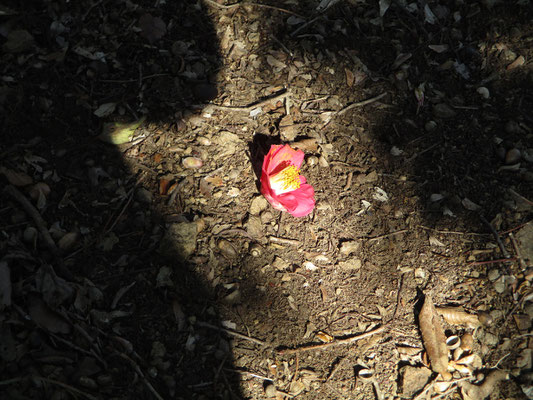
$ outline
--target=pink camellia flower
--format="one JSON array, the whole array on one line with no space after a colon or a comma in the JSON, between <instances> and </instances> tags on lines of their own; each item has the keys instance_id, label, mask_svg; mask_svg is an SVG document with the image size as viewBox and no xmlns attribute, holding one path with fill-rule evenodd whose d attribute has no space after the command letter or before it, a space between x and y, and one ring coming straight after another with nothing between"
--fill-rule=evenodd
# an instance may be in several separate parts
<instances>
[{"instance_id":1,"label":"pink camellia flower","mask_svg":"<svg viewBox=\"0 0 533 400\"><path fill-rule=\"evenodd\" d=\"M265 156L262 168L261 185L261 192L274 208L282 211L286 211L295 217L302 217L308 215L313 209L315 205L314 190L312 186L306 183L305 176L299 175L301 165L304 158L304 153L300 150L294 150L288 145L272 145L267 155Z\"/></svg>"}]
</instances>

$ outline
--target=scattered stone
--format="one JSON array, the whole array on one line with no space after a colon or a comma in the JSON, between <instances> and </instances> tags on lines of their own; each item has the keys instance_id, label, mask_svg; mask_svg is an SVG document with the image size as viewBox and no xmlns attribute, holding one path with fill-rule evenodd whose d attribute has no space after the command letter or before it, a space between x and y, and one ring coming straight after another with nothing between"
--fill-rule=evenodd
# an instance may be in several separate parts
<instances>
[{"instance_id":1,"label":"scattered stone","mask_svg":"<svg viewBox=\"0 0 533 400\"><path fill-rule=\"evenodd\" d=\"M362 265L362 261L359 259L355 258L346 261L342 261L338 263L338 266L343 270L348 271L352 271L360 269Z\"/></svg>"},{"instance_id":2,"label":"scattered stone","mask_svg":"<svg viewBox=\"0 0 533 400\"><path fill-rule=\"evenodd\" d=\"M272 264L273 267L280 271L284 271L290 269L291 266L288 262L277 256L276 256Z\"/></svg>"},{"instance_id":3,"label":"scattered stone","mask_svg":"<svg viewBox=\"0 0 533 400\"><path fill-rule=\"evenodd\" d=\"M500 276L500 274L499 270L495 269L493 269L489 271L488 275L488 279L492 282L496 281Z\"/></svg>"},{"instance_id":4,"label":"scattered stone","mask_svg":"<svg viewBox=\"0 0 533 400\"><path fill-rule=\"evenodd\" d=\"M438 103L440 104L436 104L433 108L433 114L438 118L446 119L450 119L456 116L456 113L451 107L444 103Z\"/></svg>"},{"instance_id":5,"label":"scattered stone","mask_svg":"<svg viewBox=\"0 0 533 400\"><path fill-rule=\"evenodd\" d=\"M228 259L232 259L237 258L238 254L234 247L228 240L223 239L218 242L218 247L222 254L222 255Z\"/></svg>"},{"instance_id":6,"label":"scattered stone","mask_svg":"<svg viewBox=\"0 0 533 400\"><path fill-rule=\"evenodd\" d=\"M436 129L437 125L437 123L435 121L431 120L425 123L425 130L428 132L432 132Z\"/></svg>"},{"instance_id":7,"label":"scattered stone","mask_svg":"<svg viewBox=\"0 0 533 400\"><path fill-rule=\"evenodd\" d=\"M309 156L306 160L307 165L312 167L313 166L317 165L319 161L317 157L315 156Z\"/></svg>"},{"instance_id":8,"label":"scattered stone","mask_svg":"<svg viewBox=\"0 0 533 400\"><path fill-rule=\"evenodd\" d=\"M521 154L520 150L516 148L511 148L513 149L508 150L505 157L505 163L508 164L513 164L517 163L520 159L521 158Z\"/></svg>"},{"instance_id":9,"label":"scattered stone","mask_svg":"<svg viewBox=\"0 0 533 400\"><path fill-rule=\"evenodd\" d=\"M305 261L303 264L303 266L306 270L310 271L314 271L318 270L318 267L316 265L309 261Z\"/></svg>"},{"instance_id":10,"label":"scattered stone","mask_svg":"<svg viewBox=\"0 0 533 400\"><path fill-rule=\"evenodd\" d=\"M401 391L402 395L409 398L413 398L416 393L423 389L428 382L433 372L428 368L424 367L405 366L399 369L400 379L400 383Z\"/></svg>"},{"instance_id":11,"label":"scattered stone","mask_svg":"<svg viewBox=\"0 0 533 400\"><path fill-rule=\"evenodd\" d=\"M246 230L251 237L257 240L261 240L264 239L264 232L263 225L259 216L250 216L246 224Z\"/></svg>"},{"instance_id":12,"label":"scattered stone","mask_svg":"<svg viewBox=\"0 0 533 400\"><path fill-rule=\"evenodd\" d=\"M187 157L182 160L182 164L184 168L191 169L197 169L202 167L203 166L203 162L200 158L194 157Z\"/></svg>"},{"instance_id":13,"label":"scattered stone","mask_svg":"<svg viewBox=\"0 0 533 400\"><path fill-rule=\"evenodd\" d=\"M278 392L275 386L272 382L268 382L264 387L265 394L267 398L274 398L276 397Z\"/></svg>"},{"instance_id":14,"label":"scattered stone","mask_svg":"<svg viewBox=\"0 0 533 400\"><path fill-rule=\"evenodd\" d=\"M153 193L148 190L144 188L138 188L135 195L137 200L141 203L146 204L151 204L153 199Z\"/></svg>"},{"instance_id":15,"label":"scattered stone","mask_svg":"<svg viewBox=\"0 0 533 400\"><path fill-rule=\"evenodd\" d=\"M172 269L171 268L167 266L162 266L164 267L161 267L156 278L156 287L174 287L174 284L171 278L172 273Z\"/></svg>"},{"instance_id":16,"label":"scattered stone","mask_svg":"<svg viewBox=\"0 0 533 400\"><path fill-rule=\"evenodd\" d=\"M59 240L58 245L59 249L63 251L64 252L70 250L74 247L77 242L79 235L77 232L71 232L67 233Z\"/></svg>"},{"instance_id":17,"label":"scattered stone","mask_svg":"<svg viewBox=\"0 0 533 400\"><path fill-rule=\"evenodd\" d=\"M177 256L185 259L194 253L196 246L197 230L197 226L195 222L181 222L179 223L171 224L166 231L160 243L159 250L161 254L172 259Z\"/></svg>"},{"instance_id":18,"label":"scattered stone","mask_svg":"<svg viewBox=\"0 0 533 400\"><path fill-rule=\"evenodd\" d=\"M268 203L266 199L262 196L256 196L252 201L250 207L250 214L253 215L258 215L268 207Z\"/></svg>"},{"instance_id":19,"label":"scattered stone","mask_svg":"<svg viewBox=\"0 0 533 400\"><path fill-rule=\"evenodd\" d=\"M361 247L361 242L352 240L351 241L347 241L342 243L341 245L340 252L342 255L347 256L351 255L353 253L358 253Z\"/></svg>"}]
</instances>

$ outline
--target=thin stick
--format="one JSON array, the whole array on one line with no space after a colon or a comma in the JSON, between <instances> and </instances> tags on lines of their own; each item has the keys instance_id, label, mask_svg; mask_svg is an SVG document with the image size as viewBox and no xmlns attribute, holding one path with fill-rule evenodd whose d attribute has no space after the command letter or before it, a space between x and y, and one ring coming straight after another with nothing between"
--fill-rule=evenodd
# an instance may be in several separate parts
<instances>
[{"instance_id":1,"label":"thin stick","mask_svg":"<svg viewBox=\"0 0 533 400\"><path fill-rule=\"evenodd\" d=\"M520 248L513 233L511 231L509 234L509 238L510 238L512 243L520 266L523 271L527 270L527 265L521 254Z\"/></svg>"},{"instance_id":2,"label":"thin stick","mask_svg":"<svg viewBox=\"0 0 533 400\"><path fill-rule=\"evenodd\" d=\"M143 81L149 79L159 77L167 76L170 74L166 73L157 73L159 74L154 74L135 79L121 80L115 80L111 79L105 80L99 80L100 82L109 83L132 83L139 82L139 80Z\"/></svg>"},{"instance_id":3,"label":"thin stick","mask_svg":"<svg viewBox=\"0 0 533 400\"><path fill-rule=\"evenodd\" d=\"M370 331L343 339L338 339L328 343L317 344L313 345L308 345L292 349L279 350L277 354L284 354L284 355L297 353L301 351L316 350L323 349L334 346L341 345L350 344L355 342L366 338L376 334L380 333L386 329L386 325L384 325L371 331Z\"/></svg>"},{"instance_id":4,"label":"thin stick","mask_svg":"<svg viewBox=\"0 0 533 400\"><path fill-rule=\"evenodd\" d=\"M452 231L443 230L439 230L422 225L418 225L421 229L433 231L440 234L446 234L465 235L487 236L487 234L483 233L468 232Z\"/></svg>"},{"instance_id":5,"label":"thin stick","mask_svg":"<svg viewBox=\"0 0 533 400\"><path fill-rule=\"evenodd\" d=\"M377 101L384 97L387 93L386 92L372 98L362 101L354 103L353 103L334 113L334 115L342 115L354 108L355 108L367 105Z\"/></svg>"},{"instance_id":6,"label":"thin stick","mask_svg":"<svg viewBox=\"0 0 533 400\"><path fill-rule=\"evenodd\" d=\"M212 108L215 110L233 111L242 112L250 112L258 108L260 108L272 102L276 102L286 98L291 94L287 91L283 93L276 96L265 99L265 100L253 103L247 106L225 106L213 104L207 103L209 104L197 105L200 107Z\"/></svg>"},{"instance_id":7,"label":"thin stick","mask_svg":"<svg viewBox=\"0 0 533 400\"><path fill-rule=\"evenodd\" d=\"M220 4L213 0L203 0L208 4L220 9L224 9L226 10L235 8L243 6L251 6L275 10L280 12L290 14L296 16L300 18L305 19L305 17L292 11L278 7L269 5L256 3L246 2L242 2L226 5Z\"/></svg>"},{"instance_id":8,"label":"thin stick","mask_svg":"<svg viewBox=\"0 0 533 400\"><path fill-rule=\"evenodd\" d=\"M293 239L284 238L280 237L270 236L269 235L268 240L273 243L284 244L289 245L298 246L302 243L300 241Z\"/></svg>"},{"instance_id":9,"label":"thin stick","mask_svg":"<svg viewBox=\"0 0 533 400\"><path fill-rule=\"evenodd\" d=\"M220 331L236 337L242 339L247 340L259 345L263 346L267 343L265 342L260 340L234 331L232 330L221 327L216 326L205 322L198 321L196 324L202 327Z\"/></svg>"},{"instance_id":10,"label":"thin stick","mask_svg":"<svg viewBox=\"0 0 533 400\"><path fill-rule=\"evenodd\" d=\"M46 245L49 250L55 257L57 270L63 278L72 281L74 278L72 274L64 265L63 259L60 257L59 250L51 236L46 226L46 222L35 207L31 203L18 189L11 185L7 185L4 189L4 192L14 198L24 209L28 215L32 218L43 238Z\"/></svg>"},{"instance_id":11,"label":"thin stick","mask_svg":"<svg viewBox=\"0 0 533 400\"><path fill-rule=\"evenodd\" d=\"M390 233L381 235L374 237L368 238L367 241L369 242L373 242L381 239L400 234L404 233L408 231L407 229L404 229Z\"/></svg>"},{"instance_id":12,"label":"thin stick","mask_svg":"<svg viewBox=\"0 0 533 400\"><path fill-rule=\"evenodd\" d=\"M35 376L31 379L39 380L42 382L49 383L63 388L70 392L77 394L90 400L98 400L98 398L82 391L72 386L56 380L43 377Z\"/></svg>"},{"instance_id":13,"label":"thin stick","mask_svg":"<svg viewBox=\"0 0 533 400\"><path fill-rule=\"evenodd\" d=\"M58 255L58 249L47 228L45 221L37 210L23 194L17 189L11 185L7 185L4 189L4 191L16 200L24 209L33 220L37 226L44 240L47 247L54 255Z\"/></svg>"},{"instance_id":14,"label":"thin stick","mask_svg":"<svg viewBox=\"0 0 533 400\"><path fill-rule=\"evenodd\" d=\"M116 352L114 353L120 356L120 357L129 362L134 369L135 371L140 377L143 381L146 386L149 390L154 396L157 400L164 400L162 396L160 395L146 378L144 374L137 363L132 359L125 354L120 352Z\"/></svg>"},{"instance_id":15,"label":"thin stick","mask_svg":"<svg viewBox=\"0 0 533 400\"><path fill-rule=\"evenodd\" d=\"M511 258L510 254L509 254L504 245L498 233L492 225L483 215L479 214L479 216L483 223L488 226L496 240L499 247L502 252L503 256L508 259Z\"/></svg>"},{"instance_id":16,"label":"thin stick","mask_svg":"<svg viewBox=\"0 0 533 400\"><path fill-rule=\"evenodd\" d=\"M490 264L503 263L516 261L516 258L512 257L511 258L501 259L492 260L482 261L472 262L466 265L469 265L467 266L478 265L485 265Z\"/></svg>"}]
</instances>

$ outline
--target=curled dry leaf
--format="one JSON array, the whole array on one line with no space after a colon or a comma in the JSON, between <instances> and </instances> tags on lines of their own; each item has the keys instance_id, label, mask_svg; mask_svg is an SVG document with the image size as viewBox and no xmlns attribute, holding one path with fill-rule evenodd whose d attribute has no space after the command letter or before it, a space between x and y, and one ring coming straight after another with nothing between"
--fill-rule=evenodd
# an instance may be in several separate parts
<instances>
[{"instance_id":1,"label":"curled dry leaf","mask_svg":"<svg viewBox=\"0 0 533 400\"><path fill-rule=\"evenodd\" d=\"M130 123L119 123L121 122L105 123L103 126L102 133L97 137L101 140L105 142L117 145L127 143L131 141L136 129L145 121L146 117L145 115L138 120L134 122Z\"/></svg>"},{"instance_id":2,"label":"curled dry leaf","mask_svg":"<svg viewBox=\"0 0 533 400\"><path fill-rule=\"evenodd\" d=\"M2 166L0 169L0 174L5 176L11 185L19 187L24 186L31 184L33 181L31 177L25 173L19 172L13 170Z\"/></svg>"},{"instance_id":3,"label":"curled dry leaf","mask_svg":"<svg viewBox=\"0 0 533 400\"><path fill-rule=\"evenodd\" d=\"M446 338L440 321L430 296L426 295L424 303L419 315L419 324L422 335L424 346L430 360L432 370L441 374L444 379L449 380L451 376L447 369L448 367L448 350L446 344Z\"/></svg>"},{"instance_id":4,"label":"curled dry leaf","mask_svg":"<svg viewBox=\"0 0 533 400\"><path fill-rule=\"evenodd\" d=\"M10 274L10 270L8 264L3 261L0 264L0 310L11 305L11 298L12 290Z\"/></svg>"},{"instance_id":5,"label":"curled dry leaf","mask_svg":"<svg viewBox=\"0 0 533 400\"><path fill-rule=\"evenodd\" d=\"M493 370L487 377L482 384L478 386L466 381L461 382L462 394L464 400L482 400L488 397L494 390L495 385L502 380L505 380L509 378L508 372L501 370Z\"/></svg>"},{"instance_id":6,"label":"curled dry leaf","mask_svg":"<svg viewBox=\"0 0 533 400\"><path fill-rule=\"evenodd\" d=\"M460 308L452 307L440 307L436 309L437 313L441 315L448 324L455 325L465 325L470 328L474 329L481 325L478 316L474 314L470 314L464 311Z\"/></svg>"},{"instance_id":7,"label":"curled dry leaf","mask_svg":"<svg viewBox=\"0 0 533 400\"><path fill-rule=\"evenodd\" d=\"M48 306L45 302L36 295L30 295L29 298L28 310L31 318L35 323L53 333L60 333L67 334L71 332L71 328L67 321L59 314L50 308Z\"/></svg>"}]
</instances>

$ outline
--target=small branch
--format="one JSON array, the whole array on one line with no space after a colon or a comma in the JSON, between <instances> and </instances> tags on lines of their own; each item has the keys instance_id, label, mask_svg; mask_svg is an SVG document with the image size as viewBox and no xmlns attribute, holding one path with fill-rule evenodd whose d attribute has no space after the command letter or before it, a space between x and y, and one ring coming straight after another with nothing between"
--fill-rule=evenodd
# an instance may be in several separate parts
<instances>
[{"instance_id":1,"label":"small branch","mask_svg":"<svg viewBox=\"0 0 533 400\"><path fill-rule=\"evenodd\" d=\"M483 223L488 226L496 240L499 247L502 252L503 256L507 259L511 258L510 254L509 254L504 245L498 233L492 225L483 215L479 214L479 216Z\"/></svg>"},{"instance_id":2,"label":"small branch","mask_svg":"<svg viewBox=\"0 0 533 400\"><path fill-rule=\"evenodd\" d=\"M501 259L482 261L477 261L467 264L468 266L479 265L484 265L500 263L504 263L516 261L516 258L511 257L511 258Z\"/></svg>"},{"instance_id":3,"label":"small branch","mask_svg":"<svg viewBox=\"0 0 533 400\"><path fill-rule=\"evenodd\" d=\"M51 236L48 230L46 222L35 207L31 203L18 189L11 185L7 185L3 191L13 198L22 206L25 211L32 219L40 232L47 247L54 256L57 262L57 268L60 275L66 279L72 281L74 277L72 274L64 265L63 259L60 257L59 250Z\"/></svg>"},{"instance_id":4,"label":"small branch","mask_svg":"<svg viewBox=\"0 0 533 400\"><path fill-rule=\"evenodd\" d=\"M135 371L143 381L146 386L148 389L154 396L157 400L164 400L163 398L156 390L146 378L144 374L137 363L132 359L125 354L120 352L115 352L115 354L119 356L125 360L128 361Z\"/></svg>"},{"instance_id":5,"label":"small branch","mask_svg":"<svg viewBox=\"0 0 533 400\"><path fill-rule=\"evenodd\" d=\"M267 343L265 342L260 340L234 331L229 329L220 327L204 322L199 321L195 323L198 324L196 325L210 329L216 330L241 339L247 340L259 345L263 346Z\"/></svg>"},{"instance_id":6,"label":"small branch","mask_svg":"<svg viewBox=\"0 0 533 400\"><path fill-rule=\"evenodd\" d=\"M404 229L390 233L381 235L375 237L367 238L367 241L370 242L378 241L378 240L392 236L393 236L404 233L408 231L407 229Z\"/></svg>"},{"instance_id":7,"label":"small branch","mask_svg":"<svg viewBox=\"0 0 533 400\"><path fill-rule=\"evenodd\" d=\"M240 2L228 5L220 4L213 0L203 0L208 4L217 8L227 10L243 6L250 6L269 9L296 16L300 18L305 19L305 17L292 11L278 7L269 5L249 2Z\"/></svg>"},{"instance_id":8,"label":"small branch","mask_svg":"<svg viewBox=\"0 0 533 400\"><path fill-rule=\"evenodd\" d=\"M283 238L281 237L269 236L268 239L271 243L285 244L286 245L298 246L302 243L300 241L293 239Z\"/></svg>"},{"instance_id":9,"label":"small branch","mask_svg":"<svg viewBox=\"0 0 533 400\"><path fill-rule=\"evenodd\" d=\"M34 376L30 379L33 379L38 380L42 382L52 384L61 387L66 390L74 394L84 397L90 400L98 400L98 398L82 391L72 386L56 380L43 377L35 376Z\"/></svg>"},{"instance_id":10,"label":"small branch","mask_svg":"<svg viewBox=\"0 0 533 400\"><path fill-rule=\"evenodd\" d=\"M339 345L351 344L355 342L369 337L376 334L380 333L386 329L386 325L384 325L371 331L370 331L343 339L338 339L328 343L317 344L313 345L308 345L292 349L279 350L277 354L282 354L284 355L297 353L301 351L318 350Z\"/></svg>"},{"instance_id":11,"label":"small branch","mask_svg":"<svg viewBox=\"0 0 533 400\"><path fill-rule=\"evenodd\" d=\"M247 106L225 106L213 104L210 103L198 105L198 107L201 107L205 109L211 108L215 110L231 111L244 112L248 113L258 108L262 108L264 106L273 102L276 102L284 99L290 95L289 91L285 91L284 93L268 98L262 101L255 102Z\"/></svg>"},{"instance_id":12,"label":"small branch","mask_svg":"<svg viewBox=\"0 0 533 400\"><path fill-rule=\"evenodd\" d=\"M375 102L386 96L386 92L372 98L362 101L354 103L353 103L334 113L332 114L335 115L342 115L354 108L361 107Z\"/></svg>"}]
</instances>

